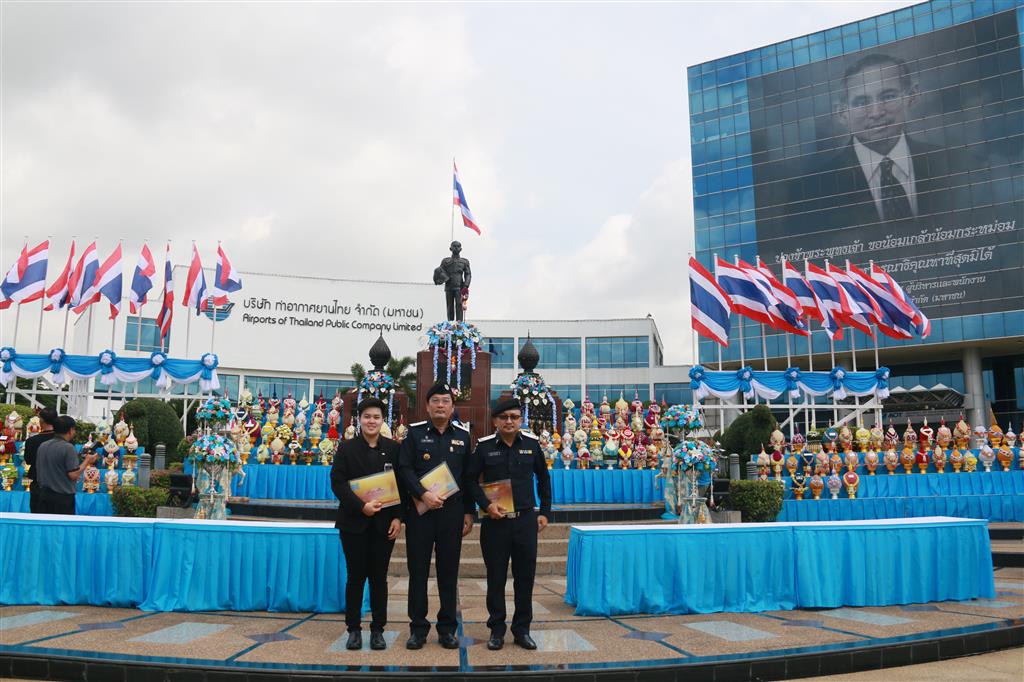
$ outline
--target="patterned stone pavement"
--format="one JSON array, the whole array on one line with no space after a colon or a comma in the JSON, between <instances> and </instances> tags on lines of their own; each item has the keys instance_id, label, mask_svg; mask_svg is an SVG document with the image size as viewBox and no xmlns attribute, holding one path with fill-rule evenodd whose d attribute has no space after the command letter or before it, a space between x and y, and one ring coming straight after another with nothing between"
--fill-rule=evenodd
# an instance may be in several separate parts
<instances>
[{"instance_id":1,"label":"patterned stone pavement","mask_svg":"<svg viewBox=\"0 0 1024 682\"><path fill-rule=\"evenodd\" d=\"M886 607L672 616L576 617L563 600L565 581L561 578L541 578L535 590L533 635L540 647L532 653L512 645L510 635L502 652L488 651L484 583L472 578L459 582L463 622L460 650L444 650L432 636L423 651L409 652L403 647L407 632L405 612L406 579L390 581L388 650L351 652L343 648L346 634L342 614L245 612L158 613L83 606L0 606L0 651L31 654L90 655L140 662L234 666L251 670L275 664L301 669L319 665L342 672L348 666L364 667L437 668L452 670L506 669L510 666L618 666L636 662L680 663L710 656L775 653L793 649L854 647L942 630L983 625L1024 617L1024 569L1007 568L996 570L996 599Z\"/></svg>"}]
</instances>

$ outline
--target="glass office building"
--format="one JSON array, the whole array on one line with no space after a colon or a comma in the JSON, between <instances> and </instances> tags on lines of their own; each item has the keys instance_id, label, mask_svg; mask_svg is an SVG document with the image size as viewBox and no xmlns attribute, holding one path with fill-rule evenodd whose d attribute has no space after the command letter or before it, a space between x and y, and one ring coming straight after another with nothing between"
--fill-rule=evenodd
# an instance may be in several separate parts
<instances>
[{"instance_id":1,"label":"glass office building","mask_svg":"<svg viewBox=\"0 0 1024 682\"><path fill-rule=\"evenodd\" d=\"M805 262L882 267L906 289L933 323L926 339L900 340L878 334L879 356L900 386L902 365L915 377L943 376L962 393L973 423L987 423L989 406L1002 421L1024 417L1024 78L1022 72L1024 6L1016 0L936 0L690 67L688 73L696 245L697 258L713 272L715 256L728 261L760 259L778 274L785 259L803 270ZM763 355L759 325L746 321L743 341L735 315L729 347L721 350L725 366L738 367L741 355L758 369ZM807 368L810 350L816 370L830 366L829 340L814 321L812 339L789 335L792 363ZM858 349L859 369L874 367L874 339L846 327L844 339L835 343L836 363L851 368L851 345ZM787 348L784 335L769 333L764 343L771 368L785 368ZM717 344L701 339L699 359L712 367L718 362Z\"/></svg>"}]
</instances>

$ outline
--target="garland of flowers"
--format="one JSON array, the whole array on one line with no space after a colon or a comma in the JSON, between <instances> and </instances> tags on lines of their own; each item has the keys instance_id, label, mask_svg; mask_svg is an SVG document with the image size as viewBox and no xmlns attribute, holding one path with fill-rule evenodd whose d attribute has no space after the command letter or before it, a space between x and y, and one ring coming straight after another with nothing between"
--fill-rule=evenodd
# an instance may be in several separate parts
<instances>
[{"instance_id":1,"label":"garland of flowers","mask_svg":"<svg viewBox=\"0 0 1024 682\"><path fill-rule=\"evenodd\" d=\"M236 465L241 466L241 461L235 445L231 439L225 435L206 432L198 436L189 451L190 459L195 463Z\"/></svg>"},{"instance_id":2,"label":"garland of flowers","mask_svg":"<svg viewBox=\"0 0 1024 682\"><path fill-rule=\"evenodd\" d=\"M675 464L683 471L695 470L712 473L718 470L717 459L712 448L702 441L692 440L686 440L678 444L673 450Z\"/></svg>"},{"instance_id":3,"label":"garland of flowers","mask_svg":"<svg viewBox=\"0 0 1024 682\"><path fill-rule=\"evenodd\" d=\"M553 395L541 376L535 373L523 373L518 376L510 386L514 397L523 405L523 426L528 428L529 420L529 411L531 404L536 407L547 406L550 402L552 427L557 433L557 408Z\"/></svg>"},{"instance_id":4,"label":"garland of flowers","mask_svg":"<svg viewBox=\"0 0 1024 682\"><path fill-rule=\"evenodd\" d=\"M440 348L444 345L446 356L446 382L450 383L453 369L451 361L453 352L457 353L456 366L456 388L461 390L461 374L462 352L464 348L469 350L470 360L472 369L476 369L476 354L481 346L484 337L476 326L469 322L447 320L432 326L427 332L427 338L428 346L433 348L433 378L436 382L439 374L438 367Z\"/></svg>"},{"instance_id":5,"label":"garland of flowers","mask_svg":"<svg viewBox=\"0 0 1024 682\"><path fill-rule=\"evenodd\" d=\"M211 397L202 402L196 413L196 418L201 421L218 423L229 421L233 415L233 409L229 399L225 397Z\"/></svg>"},{"instance_id":6,"label":"garland of flowers","mask_svg":"<svg viewBox=\"0 0 1024 682\"><path fill-rule=\"evenodd\" d=\"M387 404L388 408L386 418L390 429L393 419L393 411L394 395L397 389L397 382L389 373L379 370L371 370L364 375L359 384L357 396L356 405L361 402L364 394L368 394L380 399Z\"/></svg>"}]
</instances>

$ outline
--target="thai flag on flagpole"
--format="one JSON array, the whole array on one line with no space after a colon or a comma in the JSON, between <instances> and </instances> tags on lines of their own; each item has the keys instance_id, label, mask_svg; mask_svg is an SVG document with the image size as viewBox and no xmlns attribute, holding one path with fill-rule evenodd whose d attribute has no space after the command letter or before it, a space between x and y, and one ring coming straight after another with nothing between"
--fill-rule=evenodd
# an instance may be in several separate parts
<instances>
[{"instance_id":1,"label":"thai flag on flagpole","mask_svg":"<svg viewBox=\"0 0 1024 682\"><path fill-rule=\"evenodd\" d=\"M466 200L462 185L460 181L458 170L453 159L454 178L453 195L453 202L455 206L459 207L464 225L475 232L480 236L481 230L477 225L474 217Z\"/></svg>"},{"instance_id":2,"label":"thai flag on flagpole","mask_svg":"<svg viewBox=\"0 0 1024 682\"><path fill-rule=\"evenodd\" d=\"M842 340L844 334L840 323L844 318L844 298L838 285L827 272L811 263L805 261L806 275L806 280L815 296L819 313L821 317L823 329L831 340Z\"/></svg>"},{"instance_id":3,"label":"thai flag on flagpole","mask_svg":"<svg viewBox=\"0 0 1024 682\"><path fill-rule=\"evenodd\" d=\"M916 328L916 331L922 339L927 338L931 330L931 324L929 320L912 299L894 279L884 269L872 263L871 272L872 279L886 287L911 311L911 318Z\"/></svg>"},{"instance_id":4,"label":"thai flag on flagpole","mask_svg":"<svg viewBox=\"0 0 1024 682\"><path fill-rule=\"evenodd\" d=\"M713 340L724 346L728 346L728 339L731 327L730 314L732 307L729 297L712 276L692 255L689 260L689 269L692 327L700 335Z\"/></svg>"},{"instance_id":5,"label":"thai flag on flagpole","mask_svg":"<svg viewBox=\"0 0 1024 682\"><path fill-rule=\"evenodd\" d=\"M905 339L914 338L911 331L913 327L912 312L894 294L878 283L871 279L869 275L855 266L848 264L847 271L852 279L873 299L880 313L880 318L877 322L878 330L891 338Z\"/></svg>"},{"instance_id":6,"label":"thai flag on flagpole","mask_svg":"<svg viewBox=\"0 0 1024 682\"><path fill-rule=\"evenodd\" d=\"M218 244L217 263L213 287L213 305L222 306L229 302L228 294L241 290L242 286L241 276L232 266L222 248Z\"/></svg>"},{"instance_id":7,"label":"thai flag on flagpole","mask_svg":"<svg viewBox=\"0 0 1024 682\"><path fill-rule=\"evenodd\" d=\"M69 286L72 293L70 303L75 314L80 314L93 303L91 299L94 292L93 286L96 280L96 274L100 266L95 240L86 249L83 253L71 276L72 282Z\"/></svg>"},{"instance_id":8,"label":"thai flag on flagpole","mask_svg":"<svg viewBox=\"0 0 1024 682\"><path fill-rule=\"evenodd\" d=\"M876 322L881 316L874 301L853 280L845 270L829 262L827 266L828 273L839 286L840 293L844 298L844 320L851 326L873 338L874 334L871 325Z\"/></svg>"},{"instance_id":9,"label":"thai flag on flagpole","mask_svg":"<svg viewBox=\"0 0 1024 682\"><path fill-rule=\"evenodd\" d=\"M196 316L205 310L208 304L207 288L204 274L197 246L193 242L193 255L186 278L186 288L182 298L182 305L193 309Z\"/></svg>"},{"instance_id":10,"label":"thai flag on flagpole","mask_svg":"<svg viewBox=\"0 0 1024 682\"><path fill-rule=\"evenodd\" d=\"M758 322L770 325L774 325L774 319L770 310L771 302L758 284L740 267L729 263L721 258L717 258L715 266L716 281L728 296L734 311Z\"/></svg>"},{"instance_id":11,"label":"thai flag on flagpole","mask_svg":"<svg viewBox=\"0 0 1024 682\"><path fill-rule=\"evenodd\" d=\"M800 319L800 308L795 295L781 284L767 266L763 265L758 257L758 263L756 267L739 259L739 265L762 289L771 303L770 311L774 319L771 326L778 330L800 335L807 335L807 328Z\"/></svg>"},{"instance_id":12,"label":"thai flag on flagpole","mask_svg":"<svg viewBox=\"0 0 1024 682\"><path fill-rule=\"evenodd\" d=\"M96 275L94 302L99 301L101 296L108 300L110 307L110 319L114 319L119 315L123 293L122 286L123 279L122 248L120 242L115 250L101 265Z\"/></svg>"},{"instance_id":13,"label":"thai flag on flagpole","mask_svg":"<svg viewBox=\"0 0 1024 682\"><path fill-rule=\"evenodd\" d=\"M0 285L0 309L5 309L14 303L23 304L43 298L45 294L45 282L47 273L49 240L45 240L30 250L25 246Z\"/></svg>"},{"instance_id":14,"label":"thai flag on flagpole","mask_svg":"<svg viewBox=\"0 0 1024 682\"><path fill-rule=\"evenodd\" d=\"M155 263L148 245L144 243L134 271L129 293L130 310L131 314L140 314L142 307L147 301L147 294L154 287Z\"/></svg>"},{"instance_id":15,"label":"thai flag on flagpole","mask_svg":"<svg viewBox=\"0 0 1024 682\"><path fill-rule=\"evenodd\" d=\"M73 280L75 249L75 241L72 240L69 256L65 266L61 273L46 291L47 303L44 310L49 311L54 309L55 305L59 310L67 307L71 301L71 295L77 283Z\"/></svg>"},{"instance_id":16,"label":"thai flag on flagpole","mask_svg":"<svg viewBox=\"0 0 1024 682\"><path fill-rule=\"evenodd\" d=\"M802 314L820 321L823 317L819 307L819 303L810 287L797 268L787 261L783 261L783 282L788 289L793 292L800 306Z\"/></svg>"},{"instance_id":17,"label":"thai flag on flagpole","mask_svg":"<svg viewBox=\"0 0 1024 682\"><path fill-rule=\"evenodd\" d=\"M166 247L165 262L165 281L163 291L162 304L156 319L157 325L160 331L160 336L161 342L169 333L173 315L173 300L174 294L173 275L173 271L170 254L170 244L168 243Z\"/></svg>"}]
</instances>

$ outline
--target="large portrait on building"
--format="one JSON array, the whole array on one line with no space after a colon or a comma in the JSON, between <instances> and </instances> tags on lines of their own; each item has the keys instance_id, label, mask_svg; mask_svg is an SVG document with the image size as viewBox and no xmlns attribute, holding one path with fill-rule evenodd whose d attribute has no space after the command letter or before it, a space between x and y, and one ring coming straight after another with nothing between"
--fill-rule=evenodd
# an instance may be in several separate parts
<instances>
[{"instance_id":1,"label":"large portrait on building","mask_svg":"<svg viewBox=\"0 0 1024 682\"><path fill-rule=\"evenodd\" d=\"M1024 308L1024 178L1021 173L1024 143L1024 84L1021 73L1021 44L1013 11L748 80L758 250L763 260L776 263L782 259L865 263L872 260L892 273L932 316L940 317Z\"/></svg>"}]
</instances>

